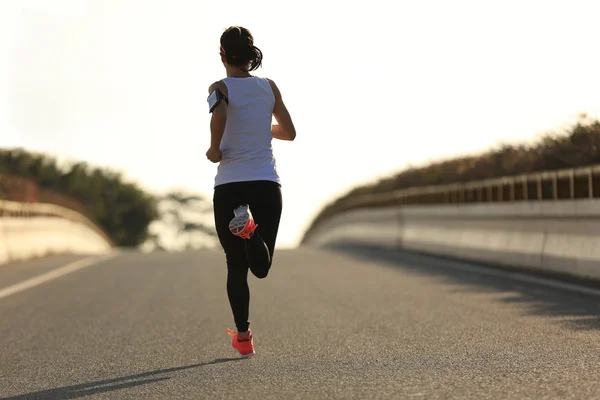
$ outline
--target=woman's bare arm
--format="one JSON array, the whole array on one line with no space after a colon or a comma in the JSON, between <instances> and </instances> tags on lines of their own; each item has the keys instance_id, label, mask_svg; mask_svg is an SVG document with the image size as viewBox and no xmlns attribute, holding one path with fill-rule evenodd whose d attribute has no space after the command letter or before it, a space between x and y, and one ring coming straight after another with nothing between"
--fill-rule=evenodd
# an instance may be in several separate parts
<instances>
[{"instance_id":1,"label":"woman's bare arm","mask_svg":"<svg viewBox=\"0 0 600 400\"><path fill-rule=\"evenodd\" d=\"M282 98L282 95L274 81L268 79L268 80L272 87L275 98L275 104L273 114L278 124L272 126L272 133L274 138L284 140L293 141L296 137L296 132L295 127L288 110Z\"/></svg>"}]
</instances>

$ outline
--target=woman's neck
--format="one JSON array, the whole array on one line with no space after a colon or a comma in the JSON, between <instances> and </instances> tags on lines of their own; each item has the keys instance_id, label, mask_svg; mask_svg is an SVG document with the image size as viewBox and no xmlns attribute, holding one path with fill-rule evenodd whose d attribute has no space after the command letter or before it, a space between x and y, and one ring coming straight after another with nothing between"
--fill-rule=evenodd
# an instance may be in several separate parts
<instances>
[{"instance_id":1,"label":"woman's neck","mask_svg":"<svg viewBox=\"0 0 600 400\"><path fill-rule=\"evenodd\" d=\"M227 77L249 77L253 76L247 71L244 71L238 68L227 68L226 71Z\"/></svg>"}]
</instances>

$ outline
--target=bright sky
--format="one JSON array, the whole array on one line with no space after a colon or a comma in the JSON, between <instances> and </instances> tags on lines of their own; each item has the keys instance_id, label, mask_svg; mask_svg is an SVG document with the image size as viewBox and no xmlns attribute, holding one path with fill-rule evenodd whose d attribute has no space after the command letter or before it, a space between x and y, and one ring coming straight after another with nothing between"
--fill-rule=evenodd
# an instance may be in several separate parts
<instances>
[{"instance_id":1,"label":"bright sky","mask_svg":"<svg viewBox=\"0 0 600 400\"><path fill-rule=\"evenodd\" d=\"M526 0L494 1L316 1L288 2L277 0L229 1L176 0L3 0L0 4L0 146L22 146L125 171L127 176L153 192L182 187L211 196L216 166L205 159L210 133L206 101L208 84L225 76L218 52L220 34L229 25L244 25L254 33L256 45L264 52L264 66L255 74L275 79L297 125L297 141L273 143L283 183L284 207L278 245L295 246L303 231L322 205L356 184L429 160L483 150L500 142L529 141L545 130L559 129L572 122L579 112L600 116L600 59L597 55L600 5L596 0L542 1Z\"/></svg>"}]
</instances>

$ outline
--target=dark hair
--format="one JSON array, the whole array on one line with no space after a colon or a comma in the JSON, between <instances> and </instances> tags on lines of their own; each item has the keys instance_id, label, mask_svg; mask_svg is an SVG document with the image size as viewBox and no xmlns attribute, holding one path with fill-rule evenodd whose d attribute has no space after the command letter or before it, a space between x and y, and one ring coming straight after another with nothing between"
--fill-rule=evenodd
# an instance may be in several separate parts
<instances>
[{"instance_id":1,"label":"dark hair","mask_svg":"<svg viewBox=\"0 0 600 400\"><path fill-rule=\"evenodd\" d=\"M240 26L233 26L226 29L223 33L220 39L221 49L221 53L225 58L228 64L236 66L247 71L253 71L261 66L263 56L261 51L253 44L254 38L249 30Z\"/></svg>"}]
</instances>

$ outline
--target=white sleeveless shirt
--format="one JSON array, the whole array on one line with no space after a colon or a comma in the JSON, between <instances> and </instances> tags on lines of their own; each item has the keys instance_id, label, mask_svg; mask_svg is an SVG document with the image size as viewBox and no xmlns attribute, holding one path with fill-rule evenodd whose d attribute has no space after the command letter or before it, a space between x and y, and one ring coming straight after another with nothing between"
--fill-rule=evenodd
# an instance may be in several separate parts
<instances>
[{"instance_id":1,"label":"white sleeveless shirt","mask_svg":"<svg viewBox=\"0 0 600 400\"><path fill-rule=\"evenodd\" d=\"M226 124L221 144L223 157L219 164L215 181L215 186L227 183L245 181L264 180L280 182L272 147L272 116L275 100L269 81L263 78L253 76L244 78L228 77L223 80L228 89L228 107Z\"/></svg>"}]
</instances>

